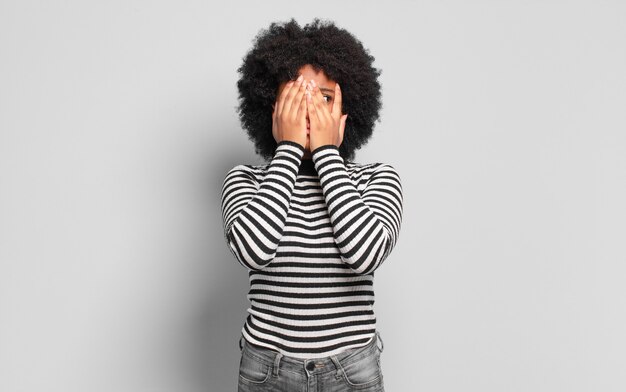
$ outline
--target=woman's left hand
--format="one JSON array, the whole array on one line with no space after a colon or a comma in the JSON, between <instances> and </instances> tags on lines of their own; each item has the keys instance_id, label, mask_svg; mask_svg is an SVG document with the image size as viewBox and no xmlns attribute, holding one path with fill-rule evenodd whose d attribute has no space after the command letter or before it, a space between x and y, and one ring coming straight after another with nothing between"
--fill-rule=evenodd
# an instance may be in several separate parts
<instances>
[{"instance_id":1,"label":"woman's left hand","mask_svg":"<svg viewBox=\"0 0 626 392\"><path fill-rule=\"evenodd\" d=\"M332 144L339 147L343 141L343 137L347 115L341 113L342 103L342 97L340 88L337 82L335 86L335 93L331 111L328 107L318 86L311 79L311 84L307 86L307 109L310 125L310 139L309 144L311 152L320 146Z\"/></svg>"}]
</instances>

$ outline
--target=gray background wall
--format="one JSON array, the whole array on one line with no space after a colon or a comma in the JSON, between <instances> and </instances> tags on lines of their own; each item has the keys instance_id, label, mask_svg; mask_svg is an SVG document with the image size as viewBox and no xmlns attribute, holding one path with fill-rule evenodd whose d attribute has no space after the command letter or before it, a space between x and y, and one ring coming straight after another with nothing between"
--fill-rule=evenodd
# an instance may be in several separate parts
<instances>
[{"instance_id":1,"label":"gray background wall","mask_svg":"<svg viewBox=\"0 0 626 392\"><path fill-rule=\"evenodd\" d=\"M382 70L384 109L373 140L357 156L358 162L383 161L393 164L402 176L405 193L405 214L399 244L377 276L376 309L385 346L382 361L387 391L623 391L626 387L626 291L624 284L626 253L626 45L625 2L615 1L476 1L382 2L366 1L266 2L138 1L1 1L0 9L0 391L118 392L227 391L236 389L239 354L237 342L247 306L247 273L232 257L223 241L219 203L220 186L226 171L238 163L260 163L235 116L237 68L256 33L273 21L294 17L303 25L316 16L332 19L364 41Z\"/></svg>"}]
</instances>

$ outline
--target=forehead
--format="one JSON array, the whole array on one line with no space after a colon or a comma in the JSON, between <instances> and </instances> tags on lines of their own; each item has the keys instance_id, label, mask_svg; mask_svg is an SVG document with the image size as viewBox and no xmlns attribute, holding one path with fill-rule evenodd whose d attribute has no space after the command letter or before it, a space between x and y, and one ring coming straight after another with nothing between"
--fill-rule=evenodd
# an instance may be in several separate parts
<instances>
[{"instance_id":1,"label":"forehead","mask_svg":"<svg viewBox=\"0 0 626 392\"><path fill-rule=\"evenodd\" d=\"M300 68L295 75L292 75L292 80L295 80L299 75L303 76L305 80L314 80L323 92L332 94L334 91L334 87L336 83L334 80L328 78L322 69L316 71L311 65L307 64ZM284 81L280 83L278 90L280 93L288 81Z\"/></svg>"},{"instance_id":2,"label":"forehead","mask_svg":"<svg viewBox=\"0 0 626 392\"><path fill-rule=\"evenodd\" d=\"M322 69L316 71L311 65L307 64L299 69L295 78L302 74L304 78L308 80L314 79L317 83L322 82L327 83L332 81L328 78L325 73Z\"/></svg>"}]
</instances>

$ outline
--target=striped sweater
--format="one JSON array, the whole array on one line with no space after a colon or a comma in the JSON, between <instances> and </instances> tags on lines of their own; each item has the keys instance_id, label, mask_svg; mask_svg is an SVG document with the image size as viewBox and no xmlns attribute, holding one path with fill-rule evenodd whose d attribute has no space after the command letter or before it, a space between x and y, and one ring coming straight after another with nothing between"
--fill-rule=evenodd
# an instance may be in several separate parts
<instances>
[{"instance_id":1,"label":"striped sweater","mask_svg":"<svg viewBox=\"0 0 626 392\"><path fill-rule=\"evenodd\" d=\"M250 288L247 297L251 303L241 332L247 342L298 358L310 358L334 355L348 349L364 346L374 337L376 330L373 281L375 271L390 254L398 238L402 219L403 198L400 177L391 165L383 163L360 164L344 161L335 145L323 145L313 151L310 159L302 159L305 149L298 143L286 140L279 142L271 161L264 165L237 165L229 171L223 181L221 203L225 239L229 249L239 263L249 271Z\"/></svg>"}]
</instances>

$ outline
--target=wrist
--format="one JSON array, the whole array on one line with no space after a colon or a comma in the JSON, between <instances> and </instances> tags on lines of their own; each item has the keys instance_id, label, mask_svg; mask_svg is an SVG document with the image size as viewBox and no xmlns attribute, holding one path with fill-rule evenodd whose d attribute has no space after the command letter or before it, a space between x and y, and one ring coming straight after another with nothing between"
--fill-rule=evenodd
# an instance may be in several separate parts
<instances>
[{"instance_id":1,"label":"wrist","mask_svg":"<svg viewBox=\"0 0 626 392\"><path fill-rule=\"evenodd\" d=\"M317 146L311 146L311 155L316 155L316 153L327 149L333 149L338 151L339 149L339 147L333 144L329 144L324 144Z\"/></svg>"},{"instance_id":2,"label":"wrist","mask_svg":"<svg viewBox=\"0 0 626 392\"><path fill-rule=\"evenodd\" d=\"M292 140L284 139L277 143L277 148L284 145L287 145L299 148L304 154L305 148L302 144L301 144L298 142Z\"/></svg>"}]
</instances>

